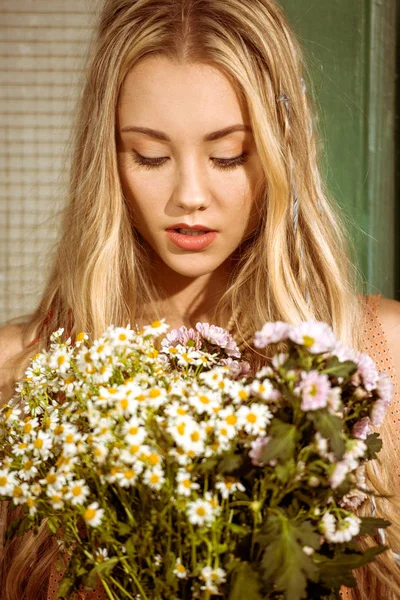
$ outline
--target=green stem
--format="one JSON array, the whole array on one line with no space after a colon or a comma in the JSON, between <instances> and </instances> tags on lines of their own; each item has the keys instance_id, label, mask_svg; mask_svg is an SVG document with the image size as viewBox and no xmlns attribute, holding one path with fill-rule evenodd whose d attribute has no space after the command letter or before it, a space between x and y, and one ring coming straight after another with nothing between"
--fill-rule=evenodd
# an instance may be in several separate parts
<instances>
[{"instance_id":1,"label":"green stem","mask_svg":"<svg viewBox=\"0 0 400 600\"><path fill-rule=\"evenodd\" d=\"M126 591L116 579L112 577L110 577L110 579L114 585L118 587L123 593L126 597L132 600L134 600L134 597Z\"/></svg>"},{"instance_id":2,"label":"green stem","mask_svg":"<svg viewBox=\"0 0 400 600\"><path fill-rule=\"evenodd\" d=\"M110 600L118 600L113 594L105 580L104 581L99 573L99 575L100 579L105 590L109 599Z\"/></svg>"},{"instance_id":3,"label":"green stem","mask_svg":"<svg viewBox=\"0 0 400 600\"><path fill-rule=\"evenodd\" d=\"M127 557L122 559L121 560L124 570L133 580L141 595L141 600L149 600L146 595L139 581L136 576L133 572L126 568L125 561L129 559Z\"/></svg>"}]
</instances>

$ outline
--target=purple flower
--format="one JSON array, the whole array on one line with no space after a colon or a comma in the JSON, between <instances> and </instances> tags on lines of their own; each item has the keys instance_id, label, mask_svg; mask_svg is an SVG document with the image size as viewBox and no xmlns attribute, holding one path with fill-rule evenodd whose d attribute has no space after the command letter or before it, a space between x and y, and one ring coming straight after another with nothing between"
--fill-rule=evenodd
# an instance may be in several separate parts
<instances>
[{"instance_id":1,"label":"purple flower","mask_svg":"<svg viewBox=\"0 0 400 600\"><path fill-rule=\"evenodd\" d=\"M356 354L355 361L362 378L364 386L367 391L370 391L376 388L379 376L375 363L370 356L366 353L359 352Z\"/></svg>"},{"instance_id":2,"label":"purple flower","mask_svg":"<svg viewBox=\"0 0 400 600\"><path fill-rule=\"evenodd\" d=\"M202 323L198 322L196 325L196 329L200 336L210 343L224 349L227 355L236 358L240 358L241 355L236 343L230 333L226 330L218 326L207 323Z\"/></svg>"},{"instance_id":3,"label":"purple flower","mask_svg":"<svg viewBox=\"0 0 400 600\"><path fill-rule=\"evenodd\" d=\"M166 349L171 347L175 347L179 345L187 346L189 342L193 342L188 345L198 350L201 348L201 338L198 332L191 328L189 329L185 326L180 326L182 327L171 330L164 338L161 342L162 349Z\"/></svg>"},{"instance_id":4,"label":"purple flower","mask_svg":"<svg viewBox=\"0 0 400 600\"><path fill-rule=\"evenodd\" d=\"M377 386L377 390L380 397L386 404L390 404L393 398L394 385L389 375L385 373L381 373L379 376Z\"/></svg>"},{"instance_id":5,"label":"purple flower","mask_svg":"<svg viewBox=\"0 0 400 600\"><path fill-rule=\"evenodd\" d=\"M295 326L292 326L289 332L289 337L293 342L306 347L309 352L314 354L323 353L328 351L332 351L337 343L337 339L334 334L332 328L327 323L310 320L312 321L305 321Z\"/></svg>"},{"instance_id":6,"label":"purple flower","mask_svg":"<svg viewBox=\"0 0 400 600\"><path fill-rule=\"evenodd\" d=\"M261 462L262 453L264 449L267 445L270 440L270 436L262 436L251 442L251 449L249 452L249 456L253 465L258 466L264 466L264 462Z\"/></svg>"},{"instance_id":7,"label":"purple flower","mask_svg":"<svg viewBox=\"0 0 400 600\"><path fill-rule=\"evenodd\" d=\"M379 427L382 423L384 419L388 406L387 402L381 399L379 399L374 403L371 411L370 416L371 421L374 426Z\"/></svg>"},{"instance_id":8,"label":"purple flower","mask_svg":"<svg viewBox=\"0 0 400 600\"><path fill-rule=\"evenodd\" d=\"M249 362L245 361L239 361L229 357L221 360L218 362L223 365L227 365L229 368L232 375L237 378L248 375L251 370L251 366Z\"/></svg>"},{"instance_id":9,"label":"purple flower","mask_svg":"<svg viewBox=\"0 0 400 600\"><path fill-rule=\"evenodd\" d=\"M301 376L302 380L299 385L299 387L302 396L301 409L305 411L310 410L315 410L326 407L327 405L329 393L331 389L329 378L326 374L320 374L315 369L307 373L302 372Z\"/></svg>"},{"instance_id":10,"label":"purple flower","mask_svg":"<svg viewBox=\"0 0 400 600\"><path fill-rule=\"evenodd\" d=\"M291 325L287 323L280 321L275 322L271 322L265 323L260 331L255 332L254 343L255 347L260 348L264 348L270 344L279 342L287 339Z\"/></svg>"},{"instance_id":11,"label":"purple flower","mask_svg":"<svg viewBox=\"0 0 400 600\"><path fill-rule=\"evenodd\" d=\"M339 339L332 350L332 355L336 356L340 362L351 361L355 362L356 356L356 352L352 348L344 345Z\"/></svg>"},{"instance_id":12,"label":"purple flower","mask_svg":"<svg viewBox=\"0 0 400 600\"><path fill-rule=\"evenodd\" d=\"M354 436L355 437L362 440L365 440L367 436L371 433L372 429L370 420L368 417L364 417L355 423L353 427L352 432Z\"/></svg>"}]
</instances>

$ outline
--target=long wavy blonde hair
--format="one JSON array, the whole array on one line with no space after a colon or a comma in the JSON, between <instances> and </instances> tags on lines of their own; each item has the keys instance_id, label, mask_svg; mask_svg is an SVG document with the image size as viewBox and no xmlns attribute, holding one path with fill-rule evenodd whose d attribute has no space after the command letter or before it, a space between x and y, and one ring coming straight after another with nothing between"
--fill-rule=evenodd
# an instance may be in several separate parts
<instances>
[{"instance_id":1,"label":"long wavy blonde hair","mask_svg":"<svg viewBox=\"0 0 400 600\"><path fill-rule=\"evenodd\" d=\"M361 350L364 313L361 278L356 265L356 253L347 233L346 217L329 197L319 175L315 129L311 128L313 108L303 86L304 67L301 50L281 8L272 0L106 0L89 50L85 84L77 107L73 133L69 191L60 240L53 265L40 305L23 325L24 351L13 360L14 380L20 378L31 356L48 344L50 333L61 326L72 334L85 330L92 337L100 335L108 324L123 325L136 322L145 307L157 317L157 291L151 278L151 265L126 203L121 186L116 155L116 112L121 86L132 67L147 56L162 55L179 64L202 63L219 68L233 83L241 102L246 105L265 179L256 199L260 227L238 250L229 285L215 309L214 322L223 324L220 315L235 314L237 336L245 338L244 331L259 329L264 322L280 320L295 323L313 318L329 323L342 342ZM10 600L37 600L46 596L50 566L59 552L44 523L36 537L29 533L3 548L0 575L1 597ZM360 598L398 597L400 580L391 552L384 552L373 565L356 572L359 584L355 595ZM390 489L388 472L382 466L394 456L389 421L381 430L386 450L368 471L370 486L381 492ZM377 501L378 513L394 522L388 536L390 547L400 549L399 507L396 498ZM2 503L1 536L18 511L8 512L7 503ZM246 349L255 363L265 361L250 344ZM294 185L298 196L298 214L294 214ZM252 298L252 311L248 311L248 298Z\"/></svg>"}]
</instances>

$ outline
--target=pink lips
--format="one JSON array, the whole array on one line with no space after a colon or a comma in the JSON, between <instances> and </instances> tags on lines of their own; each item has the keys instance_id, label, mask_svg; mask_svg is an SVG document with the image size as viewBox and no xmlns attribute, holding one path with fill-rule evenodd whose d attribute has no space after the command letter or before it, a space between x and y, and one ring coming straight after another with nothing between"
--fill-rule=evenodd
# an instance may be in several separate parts
<instances>
[{"instance_id":1,"label":"pink lips","mask_svg":"<svg viewBox=\"0 0 400 600\"><path fill-rule=\"evenodd\" d=\"M180 223L166 230L168 238L178 247L182 249L195 251L204 249L214 241L218 232L211 230L207 227L202 225L198 225L190 226L186 224ZM205 233L197 236L193 236L182 234L175 230L179 228L182 229L188 229L205 231Z\"/></svg>"}]
</instances>

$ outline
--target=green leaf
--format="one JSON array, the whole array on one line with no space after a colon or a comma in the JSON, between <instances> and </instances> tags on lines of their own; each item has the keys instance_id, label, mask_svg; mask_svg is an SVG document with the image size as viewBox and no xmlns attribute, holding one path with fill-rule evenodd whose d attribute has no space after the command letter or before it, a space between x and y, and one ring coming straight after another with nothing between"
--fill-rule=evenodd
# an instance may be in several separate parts
<instances>
[{"instance_id":1,"label":"green leaf","mask_svg":"<svg viewBox=\"0 0 400 600\"><path fill-rule=\"evenodd\" d=\"M341 553L330 559L324 556L319 562L320 580L328 587L337 589L338 585L349 585L348 580L354 581L351 571L373 561L377 555L388 549L384 546L376 546L363 553Z\"/></svg>"},{"instance_id":2,"label":"green leaf","mask_svg":"<svg viewBox=\"0 0 400 600\"><path fill-rule=\"evenodd\" d=\"M329 440L331 448L337 459L341 460L345 451L345 443L342 436L343 428L343 422L340 418L325 411L319 411L309 412L308 415L309 419L313 422L316 429L321 435Z\"/></svg>"},{"instance_id":3,"label":"green leaf","mask_svg":"<svg viewBox=\"0 0 400 600\"><path fill-rule=\"evenodd\" d=\"M362 522L360 527L360 531L359 535L363 535L368 534L374 536L377 532L377 528L385 528L391 525L391 522L386 520L372 517L361 517Z\"/></svg>"},{"instance_id":4,"label":"green leaf","mask_svg":"<svg viewBox=\"0 0 400 600\"><path fill-rule=\"evenodd\" d=\"M228 526L231 531L235 534L237 534L242 536L246 535L250 531L250 527L233 523L228 523Z\"/></svg>"},{"instance_id":5,"label":"green leaf","mask_svg":"<svg viewBox=\"0 0 400 600\"><path fill-rule=\"evenodd\" d=\"M118 535L121 536L128 535L131 531L132 527L129 524L121 522L118 522Z\"/></svg>"},{"instance_id":6,"label":"green leaf","mask_svg":"<svg viewBox=\"0 0 400 600\"><path fill-rule=\"evenodd\" d=\"M219 458L211 457L213 458L208 458L202 461L198 466L199 472L204 473L208 472L214 469L218 463Z\"/></svg>"},{"instance_id":7,"label":"green leaf","mask_svg":"<svg viewBox=\"0 0 400 600\"><path fill-rule=\"evenodd\" d=\"M94 568L93 570L97 573L101 573L105 575L106 575L110 574L116 565L119 561L119 557L114 557L97 564Z\"/></svg>"},{"instance_id":8,"label":"green leaf","mask_svg":"<svg viewBox=\"0 0 400 600\"><path fill-rule=\"evenodd\" d=\"M356 372L358 366L352 361L348 361L340 362L336 355L327 360L326 365L324 369L319 372L323 373L336 375L334 376L339 377L349 378L352 374Z\"/></svg>"},{"instance_id":9,"label":"green leaf","mask_svg":"<svg viewBox=\"0 0 400 600\"><path fill-rule=\"evenodd\" d=\"M55 517L50 517L49 519L48 517L47 524L48 528L52 534L56 534L59 528L59 526L58 519L54 518Z\"/></svg>"},{"instance_id":10,"label":"green leaf","mask_svg":"<svg viewBox=\"0 0 400 600\"><path fill-rule=\"evenodd\" d=\"M239 566L233 571L233 581L231 585L228 600L243 600L244 597L247 600L262 600L262 597L260 593L260 583L258 575L249 562L241 562Z\"/></svg>"},{"instance_id":11,"label":"green leaf","mask_svg":"<svg viewBox=\"0 0 400 600\"><path fill-rule=\"evenodd\" d=\"M98 578L97 573L93 567L86 575L82 577L82 582L85 588L86 589L95 590L98 584Z\"/></svg>"},{"instance_id":12,"label":"green leaf","mask_svg":"<svg viewBox=\"0 0 400 600\"><path fill-rule=\"evenodd\" d=\"M228 454L223 456L218 465L218 473L231 473L239 469L243 462L243 455Z\"/></svg>"},{"instance_id":13,"label":"green leaf","mask_svg":"<svg viewBox=\"0 0 400 600\"><path fill-rule=\"evenodd\" d=\"M277 457L283 461L290 460L293 456L295 448L296 435L297 431L296 426L285 423L275 418L272 423L268 433L271 437L266 446L261 453L260 462L267 463Z\"/></svg>"},{"instance_id":14,"label":"green leaf","mask_svg":"<svg viewBox=\"0 0 400 600\"><path fill-rule=\"evenodd\" d=\"M57 596L59 598L63 598L68 597L73 587L73 580L70 578L63 578L63 579L60 584L58 589Z\"/></svg>"},{"instance_id":15,"label":"green leaf","mask_svg":"<svg viewBox=\"0 0 400 600\"><path fill-rule=\"evenodd\" d=\"M272 586L285 594L285 600L299 600L305 597L308 580L316 581L318 577L318 570L314 563L312 558L303 551L303 546L310 546L315 549L319 547L319 534L315 532L311 523L307 522L290 521L283 515L279 516L271 515L268 520L265 530L265 535L270 539L264 551L261 562L263 573L263 579L267 587Z\"/></svg>"},{"instance_id":16,"label":"green leaf","mask_svg":"<svg viewBox=\"0 0 400 600\"><path fill-rule=\"evenodd\" d=\"M367 453L369 461L375 459L377 454L378 454L382 447L382 440L378 433L370 433L365 440L368 449Z\"/></svg>"}]
</instances>

